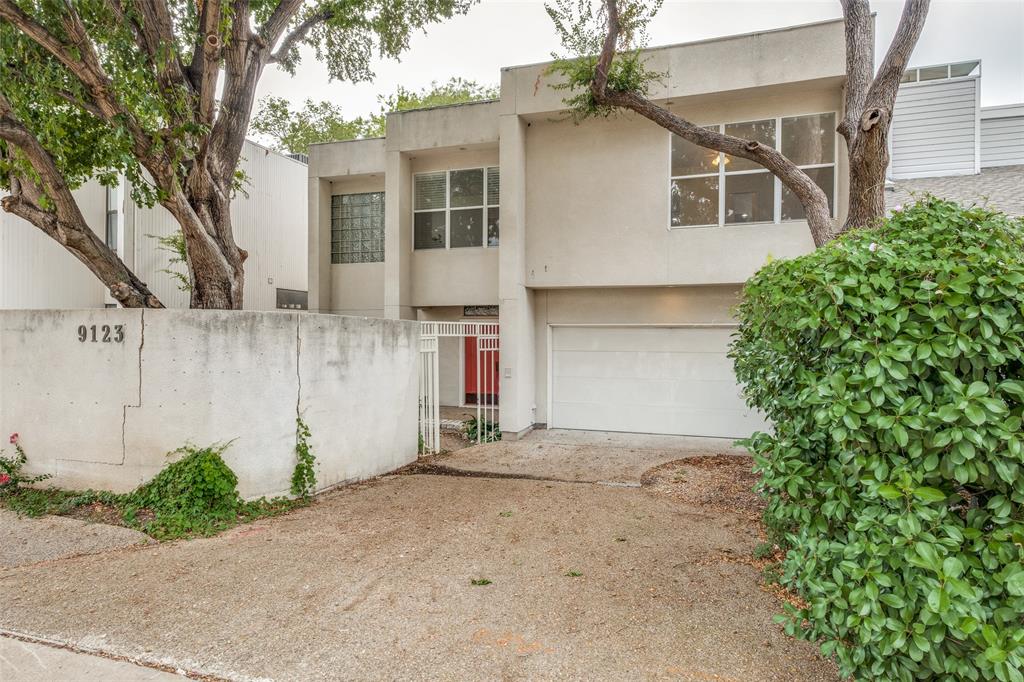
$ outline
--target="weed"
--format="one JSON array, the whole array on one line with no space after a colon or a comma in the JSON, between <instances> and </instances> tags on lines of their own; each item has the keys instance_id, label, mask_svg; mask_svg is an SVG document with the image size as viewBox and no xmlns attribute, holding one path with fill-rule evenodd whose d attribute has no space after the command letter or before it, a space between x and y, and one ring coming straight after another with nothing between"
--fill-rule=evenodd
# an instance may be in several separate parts
<instances>
[{"instance_id":1,"label":"weed","mask_svg":"<svg viewBox=\"0 0 1024 682\"><path fill-rule=\"evenodd\" d=\"M471 579L470 583L474 586L484 586L492 584L492 581L486 578L478 578L474 579Z\"/></svg>"},{"instance_id":2,"label":"weed","mask_svg":"<svg viewBox=\"0 0 1024 682\"><path fill-rule=\"evenodd\" d=\"M507 518L512 516L514 512L510 511L501 511L498 516Z\"/></svg>"},{"instance_id":3,"label":"weed","mask_svg":"<svg viewBox=\"0 0 1024 682\"><path fill-rule=\"evenodd\" d=\"M566 577L581 577L583 574L580 572L573 570L571 570L566 573L565 574Z\"/></svg>"}]
</instances>

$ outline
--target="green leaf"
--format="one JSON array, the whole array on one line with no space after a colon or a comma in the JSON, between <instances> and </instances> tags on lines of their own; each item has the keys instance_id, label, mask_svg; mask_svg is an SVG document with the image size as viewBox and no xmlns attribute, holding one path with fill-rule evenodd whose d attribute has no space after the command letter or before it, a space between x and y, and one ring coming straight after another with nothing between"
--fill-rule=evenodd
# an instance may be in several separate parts
<instances>
[{"instance_id":1,"label":"green leaf","mask_svg":"<svg viewBox=\"0 0 1024 682\"><path fill-rule=\"evenodd\" d=\"M892 485L886 484L878 487L878 495L886 499L895 499L903 497L903 493L898 489Z\"/></svg>"},{"instance_id":2,"label":"green leaf","mask_svg":"<svg viewBox=\"0 0 1024 682\"><path fill-rule=\"evenodd\" d=\"M926 502L932 502L945 501L947 497L945 493L935 488L927 487L921 487L913 489L913 495L918 498Z\"/></svg>"}]
</instances>

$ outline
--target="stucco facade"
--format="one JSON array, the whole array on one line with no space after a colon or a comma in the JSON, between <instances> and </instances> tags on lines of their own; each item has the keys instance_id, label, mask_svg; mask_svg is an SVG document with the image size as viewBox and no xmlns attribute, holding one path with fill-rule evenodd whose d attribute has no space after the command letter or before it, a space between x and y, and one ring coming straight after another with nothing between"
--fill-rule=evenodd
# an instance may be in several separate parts
<instances>
[{"instance_id":1,"label":"stucco facade","mask_svg":"<svg viewBox=\"0 0 1024 682\"><path fill-rule=\"evenodd\" d=\"M564 112L564 91L553 89L547 63L502 69L499 100L389 114L386 138L314 145L309 160L310 308L326 312L410 319L464 319L466 306L496 306L500 312L501 429L508 437L551 421L553 344L560 327L728 328L740 284L771 258L795 256L814 248L805 220L786 220L778 182L768 176L753 178L772 189L761 194L765 219L732 222L720 211L717 226L672 226L679 202L675 196L673 135L649 121L629 114L575 124ZM754 121L765 123L781 139L788 120L815 115L842 115L844 71L843 23L835 21L648 50L649 67L666 75L651 97L698 124L726 126ZM448 205L445 248L423 248L421 174L444 171L452 203L460 169L500 169L500 236L486 232L481 244L455 249L453 232L458 210ZM383 258L354 263L339 241L349 228L340 206L344 195L383 192ZM829 129L818 146L826 150L836 221L846 213L847 162L844 147ZM708 185L733 182L728 158L715 155L714 168L705 174ZM457 400L459 389L442 375L442 399ZM733 215L735 198L722 190L717 201ZM604 342L595 335L596 353Z\"/></svg>"}]
</instances>

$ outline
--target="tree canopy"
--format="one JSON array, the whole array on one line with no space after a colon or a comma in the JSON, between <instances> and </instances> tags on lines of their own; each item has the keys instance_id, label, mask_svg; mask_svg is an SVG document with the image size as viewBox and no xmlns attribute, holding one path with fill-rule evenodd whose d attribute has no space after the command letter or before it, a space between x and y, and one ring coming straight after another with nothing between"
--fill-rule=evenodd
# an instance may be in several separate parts
<instances>
[{"instance_id":1,"label":"tree canopy","mask_svg":"<svg viewBox=\"0 0 1024 682\"><path fill-rule=\"evenodd\" d=\"M301 66L299 46L308 46L336 80L365 81L372 77L370 62L375 55L395 57L405 49L413 31L466 10L473 0L157 0L68 0L64 1L0 0L0 187L9 191L2 208L31 222L84 262L125 306L161 305L151 292L89 228L70 190L95 177L108 184L123 174L132 185L133 199L145 205L161 203L181 225L187 248L193 307L240 307L246 252L235 244L231 230L230 199L237 182L236 169L250 118L256 86L266 66L276 64L293 73Z\"/></svg>"},{"instance_id":2,"label":"tree canopy","mask_svg":"<svg viewBox=\"0 0 1024 682\"><path fill-rule=\"evenodd\" d=\"M288 153L307 153L310 145L315 143L364 138L381 137L385 135L386 116L388 112L464 103L496 98L498 94L498 87L481 85L474 81L454 77L442 83L432 82L430 86L417 91L400 86L393 94L378 96L379 110L371 115L346 118L340 106L329 101L306 99L301 108L293 109L286 98L271 96L263 98L251 124L252 132L270 137L274 149Z\"/></svg>"}]
</instances>

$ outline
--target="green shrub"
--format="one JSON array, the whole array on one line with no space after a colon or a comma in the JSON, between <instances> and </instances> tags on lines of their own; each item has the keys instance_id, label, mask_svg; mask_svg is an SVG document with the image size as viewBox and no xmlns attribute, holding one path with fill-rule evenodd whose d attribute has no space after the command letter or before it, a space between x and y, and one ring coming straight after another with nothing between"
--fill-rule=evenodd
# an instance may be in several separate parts
<instances>
[{"instance_id":1,"label":"green shrub","mask_svg":"<svg viewBox=\"0 0 1024 682\"><path fill-rule=\"evenodd\" d=\"M175 536L191 534L207 534L226 527L237 520L243 504L237 490L237 477L221 456L230 444L219 444L201 448L185 446L171 453L185 455L163 469L151 480L128 495L125 501L125 517L131 522L140 508L152 512L153 520L145 525L146 531L157 536Z\"/></svg>"},{"instance_id":2,"label":"green shrub","mask_svg":"<svg viewBox=\"0 0 1024 682\"><path fill-rule=\"evenodd\" d=\"M856 231L804 257L769 264L747 283L739 310L740 325L731 354L748 402L765 412L774 424L774 434L756 434L749 442L769 501L765 521L787 550L781 578L811 605L779 617L789 633L820 643L824 654L836 654L843 674L860 679L909 680L931 678L1021 680L1024 666L1024 497L1022 415L1024 400L1024 221L931 198L899 212L877 228Z\"/></svg>"}]
</instances>

